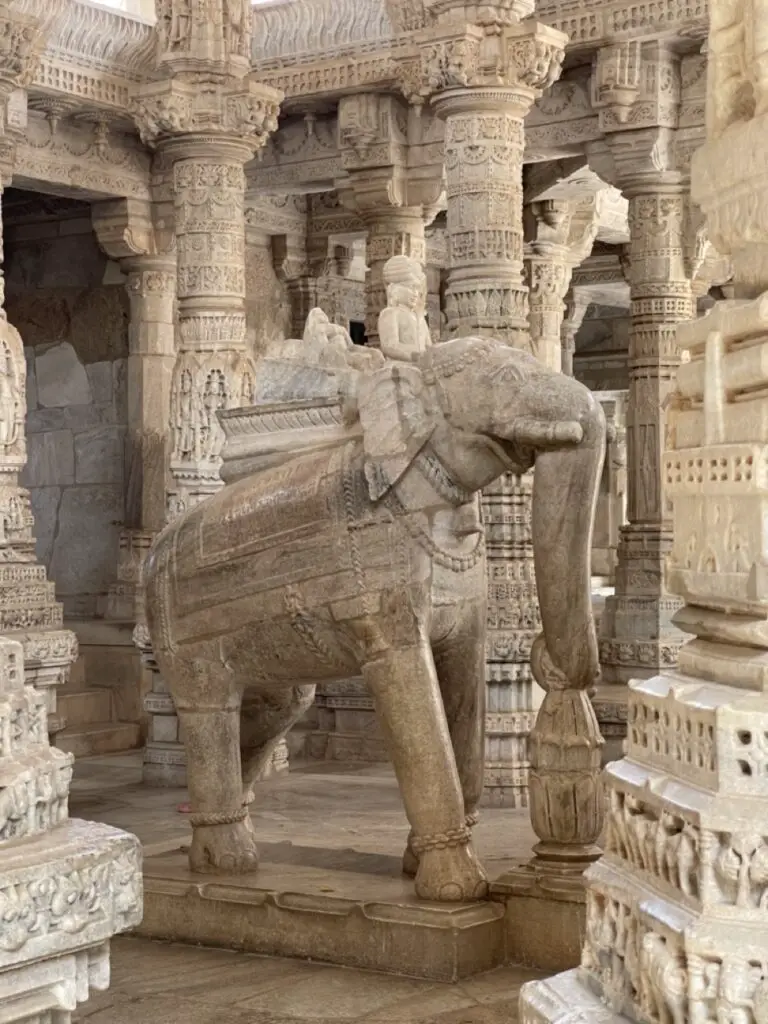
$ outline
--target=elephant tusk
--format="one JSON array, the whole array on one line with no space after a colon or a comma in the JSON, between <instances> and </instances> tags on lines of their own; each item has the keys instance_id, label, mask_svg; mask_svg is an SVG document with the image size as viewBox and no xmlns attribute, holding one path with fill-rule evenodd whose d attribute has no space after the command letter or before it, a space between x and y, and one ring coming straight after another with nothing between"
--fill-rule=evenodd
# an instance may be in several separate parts
<instances>
[{"instance_id":1,"label":"elephant tusk","mask_svg":"<svg viewBox=\"0 0 768 1024\"><path fill-rule=\"evenodd\" d=\"M525 445L535 448L539 448L572 444L576 445L582 442L584 435L583 427L576 421L548 422L525 418L517 420L513 426L510 440Z\"/></svg>"}]
</instances>

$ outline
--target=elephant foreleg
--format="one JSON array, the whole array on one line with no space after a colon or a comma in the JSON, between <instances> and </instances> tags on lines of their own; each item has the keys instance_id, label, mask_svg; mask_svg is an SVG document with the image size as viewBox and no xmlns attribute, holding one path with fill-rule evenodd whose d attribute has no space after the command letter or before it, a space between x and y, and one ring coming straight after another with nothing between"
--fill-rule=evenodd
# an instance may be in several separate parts
<instances>
[{"instance_id":1,"label":"elephant foreleg","mask_svg":"<svg viewBox=\"0 0 768 1024\"><path fill-rule=\"evenodd\" d=\"M485 608L478 605L468 611L461 627L435 649L434 658L463 797L466 825L471 829L477 821L477 811L482 795L484 782L485 738ZM403 859L403 872L415 876L418 866L418 858L413 849L411 834Z\"/></svg>"},{"instance_id":2,"label":"elephant foreleg","mask_svg":"<svg viewBox=\"0 0 768 1024\"><path fill-rule=\"evenodd\" d=\"M415 646L390 650L364 666L363 673L379 716L395 769L407 815L414 834L412 845L419 858L415 892L422 898L443 901L462 901L483 898L487 892L487 881L471 845L470 831L465 824L464 800L431 650L425 639Z\"/></svg>"},{"instance_id":3,"label":"elephant foreleg","mask_svg":"<svg viewBox=\"0 0 768 1024\"><path fill-rule=\"evenodd\" d=\"M315 687L309 685L285 689L279 689L260 694L246 692L242 706L240 733L244 804L250 804L254 797L254 788L268 764L277 745L313 703Z\"/></svg>"}]
</instances>

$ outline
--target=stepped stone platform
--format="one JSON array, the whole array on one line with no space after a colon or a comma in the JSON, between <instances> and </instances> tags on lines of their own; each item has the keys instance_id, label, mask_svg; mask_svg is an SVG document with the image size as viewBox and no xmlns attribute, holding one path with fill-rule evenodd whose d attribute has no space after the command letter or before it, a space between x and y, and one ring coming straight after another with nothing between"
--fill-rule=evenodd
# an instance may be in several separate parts
<instances>
[{"instance_id":1,"label":"stepped stone platform","mask_svg":"<svg viewBox=\"0 0 768 1024\"><path fill-rule=\"evenodd\" d=\"M191 835L187 817L176 809L186 798L186 791L142 788L140 753L85 759L76 763L72 800L78 813L134 831L144 843L145 916L137 933L143 936L310 960L438 981L459 981L509 961L511 916L504 897L482 903L451 906L416 900L411 881L401 875L400 864L408 829L391 769L385 765L306 762L263 783L252 816L261 854L260 870L247 878L190 874L185 851ZM475 831L476 848L492 880L529 859L534 841L527 810L486 809Z\"/></svg>"}]
</instances>

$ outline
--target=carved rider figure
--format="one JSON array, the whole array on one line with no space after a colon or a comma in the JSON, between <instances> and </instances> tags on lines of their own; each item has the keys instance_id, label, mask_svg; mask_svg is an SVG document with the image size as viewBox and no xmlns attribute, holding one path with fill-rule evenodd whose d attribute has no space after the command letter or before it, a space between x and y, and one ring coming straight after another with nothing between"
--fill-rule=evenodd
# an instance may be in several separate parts
<instances>
[{"instance_id":1,"label":"carved rider figure","mask_svg":"<svg viewBox=\"0 0 768 1024\"><path fill-rule=\"evenodd\" d=\"M387 358L401 361L414 362L432 343L429 329L425 319L427 291L426 277L422 267L417 261L406 256L394 256L386 262L383 268L383 277L386 288L387 306L380 314L378 324L381 350Z\"/></svg>"}]
</instances>

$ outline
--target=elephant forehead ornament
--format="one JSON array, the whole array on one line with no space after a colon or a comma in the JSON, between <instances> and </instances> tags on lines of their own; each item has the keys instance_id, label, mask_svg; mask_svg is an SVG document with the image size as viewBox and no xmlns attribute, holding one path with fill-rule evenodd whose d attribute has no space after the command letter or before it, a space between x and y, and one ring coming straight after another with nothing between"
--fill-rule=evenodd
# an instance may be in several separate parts
<instances>
[{"instance_id":1,"label":"elephant forehead ornament","mask_svg":"<svg viewBox=\"0 0 768 1024\"><path fill-rule=\"evenodd\" d=\"M535 461L532 534L546 649L538 645L534 668L579 689L590 687L597 673L597 647L591 610L590 553L592 521L603 456L605 427L600 406L585 387L492 338L463 338L428 347L409 360L385 360L382 355L353 345L344 331L319 312L311 314L304 339L273 347L257 369L254 407L221 413L221 422L241 469L223 474L229 485L172 523L156 540L145 570L147 616L155 655L175 702L185 739L193 828L190 862L193 871L244 873L257 867L255 833L247 810L273 749L313 701L315 684L362 675L382 720L411 832L402 864L422 898L443 901L483 899L488 887L470 840L483 785L486 583L478 492L504 472L524 473ZM241 457L253 439L260 458ZM224 472L232 462L225 449Z\"/></svg>"}]
</instances>

